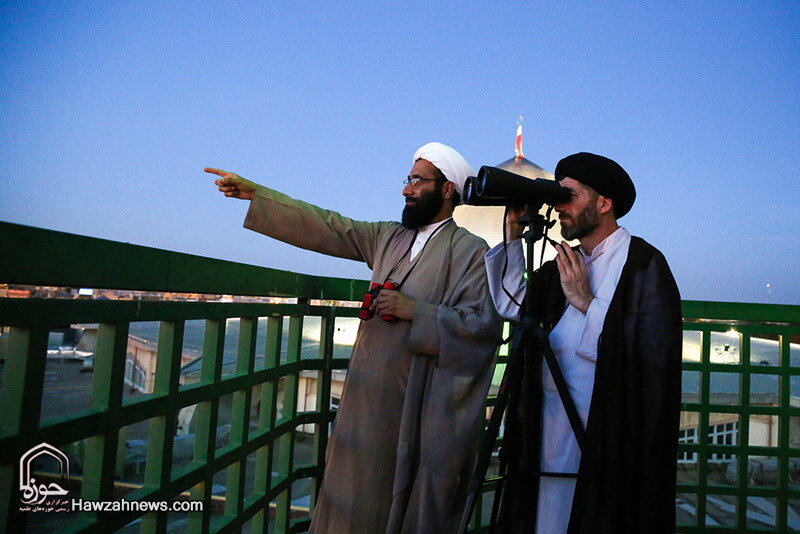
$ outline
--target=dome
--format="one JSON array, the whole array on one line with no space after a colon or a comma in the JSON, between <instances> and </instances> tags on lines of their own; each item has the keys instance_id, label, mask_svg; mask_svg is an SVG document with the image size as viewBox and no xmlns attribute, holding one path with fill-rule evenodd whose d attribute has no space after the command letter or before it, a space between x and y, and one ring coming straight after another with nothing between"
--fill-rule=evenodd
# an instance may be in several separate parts
<instances>
[{"instance_id":1,"label":"dome","mask_svg":"<svg viewBox=\"0 0 800 534\"><path fill-rule=\"evenodd\" d=\"M521 175L531 179L535 179L539 178L544 179L554 180L555 178L553 174L527 159L523 156L517 156L501 163L495 166L501 169Z\"/></svg>"},{"instance_id":2,"label":"dome","mask_svg":"<svg viewBox=\"0 0 800 534\"><path fill-rule=\"evenodd\" d=\"M501 206L477 206L459 205L454 212L454 219L458 225L481 237L492 247L500 243L503 237L503 221L505 208ZM529 160L523 155L521 145L522 137L521 124L517 129L516 150L516 156L501 163L495 167L532 179L542 179L555 180L554 175L550 172ZM556 225L547 233L552 238L560 242L560 224L556 221ZM556 255L552 247L547 247L545 254L545 259L551 259ZM537 243L534 249L539 259L541 243ZM544 206L540 213L545 214L548 206Z\"/></svg>"}]
</instances>

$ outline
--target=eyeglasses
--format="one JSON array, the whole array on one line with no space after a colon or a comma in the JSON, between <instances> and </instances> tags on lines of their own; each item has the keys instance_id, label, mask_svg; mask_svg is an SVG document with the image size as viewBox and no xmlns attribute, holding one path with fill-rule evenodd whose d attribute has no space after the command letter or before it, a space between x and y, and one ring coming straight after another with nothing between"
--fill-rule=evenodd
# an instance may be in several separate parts
<instances>
[{"instance_id":1,"label":"eyeglasses","mask_svg":"<svg viewBox=\"0 0 800 534\"><path fill-rule=\"evenodd\" d=\"M424 178L416 176L409 176L402 182L406 185L414 186L418 184L422 181L445 182L448 180Z\"/></svg>"}]
</instances>

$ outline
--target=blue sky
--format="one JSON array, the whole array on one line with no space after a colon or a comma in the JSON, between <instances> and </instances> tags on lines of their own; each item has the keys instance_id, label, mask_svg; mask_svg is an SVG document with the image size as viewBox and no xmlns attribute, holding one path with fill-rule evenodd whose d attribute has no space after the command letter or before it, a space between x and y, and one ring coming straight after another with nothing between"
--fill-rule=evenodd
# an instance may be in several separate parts
<instances>
[{"instance_id":1,"label":"blue sky","mask_svg":"<svg viewBox=\"0 0 800 534\"><path fill-rule=\"evenodd\" d=\"M567 154L585 150L610 156L628 170L637 185L638 202L621 223L665 252L686 299L800 304L800 59L800 5L795 2L586 2L428 3L324 2L265 3L243 2L24 2L0 4L0 220L302 272L366 278L365 266L300 250L241 229L246 203L220 197L202 167L216 166L357 219L396 221L402 208L401 189L416 147L435 139L458 148L476 168L512 157L517 114L525 116L525 154L550 171Z\"/></svg>"}]
</instances>

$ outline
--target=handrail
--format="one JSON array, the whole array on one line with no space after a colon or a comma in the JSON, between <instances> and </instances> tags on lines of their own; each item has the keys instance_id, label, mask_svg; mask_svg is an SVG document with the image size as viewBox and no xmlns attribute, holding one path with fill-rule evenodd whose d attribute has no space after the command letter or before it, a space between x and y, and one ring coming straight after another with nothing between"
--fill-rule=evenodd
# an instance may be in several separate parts
<instances>
[{"instance_id":1,"label":"handrail","mask_svg":"<svg viewBox=\"0 0 800 534\"><path fill-rule=\"evenodd\" d=\"M309 275L91 237L0 221L0 249L7 252L0 255L0 283L156 291L263 296L286 296L316 299L343 300L360 300L369 283L364 280ZM800 323L800 305L788 305L682 300L683 319L697 319L790 323Z\"/></svg>"},{"instance_id":2,"label":"handrail","mask_svg":"<svg viewBox=\"0 0 800 534\"><path fill-rule=\"evenodd\" d=\"M0 221L0 272L0 283L156 291L263 296L286 296L316 299L339 300L360 300L369 282L362 280L316 276L285 271L131 244L27 226Z\"/></svg>"},{"instance_id":3,"label":"handrail","mask_svg":"<svg viewBox=\"0 0 800 534\"><path fill-rule=\"evenodd\" d=\"M753 303L723 302L687 300L682 300L682 313L684 320L697 319L720 321L745 321L763 323L776 323L785 324L800 323L800 305L761 304Z\"/></svg>"},{"instance_id":4,"label":"handrail","mask_svg":"<svg viewBox=\"0 0 800 534\"><path fill-rule=\"evenodd\" d=\"M308 518L295 518L291 487L300 480L313 479L311 506L324 468L333 371L346 368L349 360L333 358L335 319L355 316L357 308L311 305L310 300L358 300L367 287L367 281L308 275L20 225L0 221L0 283L165 292L297 297L299 304L0 298L0 325L6 328L3 386L0 392L0 488L6 491L0 502L0 530L18 519L16 493L10 493L14 464L23 452L43 440L59 447L80 440L87 442L81 498L96 499L113 494L117 457L124 427L148 421L147 461L144 484L128 497L140 500L162 500L186 493L210 503L214 476L225 469L226 500L224 516L209 525L210 513L190 513L191 532L224 532L252 522L256 531L265 529L274 503L276 532L295 532L307 527ZM725 515L718 505L738 507L728 521L742 532L765 514L748 509L751 498L773 499L777 506L771 517L778 532L796 524L794 502L800 502L800 492L790 480L795 458L800 457L800 407L795 403L800 393L800 306L683 300L684 345L697 353L682 362L684 377L682 435L679 451L683 465L676 496L685 520L676 526L676 533L702 532L712 516ZM47 361L48 331L58 325L99 323L91 401L86 410L40 420ZM161 376L156 392L135 400L122 398L129 324L141 321L160 322L155 377ZM205 319L203 362L199 383L179 383L185 322ZM188 406L196 406L193 461L170 474L175 416ZM89 531L122 526L135 516L81 515L78 521L64 525L62 531ZM315 425L312 464L295 465L293 433L299 425ZM319 358L302 359L303 318L320 316ZM230 399L232 443L214 453L219 404L223 398ZM227 319L241 320L233 374L222 374ZM751 460L762 457L771 458L778 480L754 488L748 479ZM315 372L314 408L297 404L303 371ZM267 317L263 363L255 367L255 346L260 317ZM243 493L248 456L256 455L253 494ZM143 531L163 532L167 524L152 514L142 518ZM250 430L251 402L257 392L260 406L258 428ZM733 362L719 360L720 338L737 353ZM471 531L484 532L480 500ZM716 462L723 458L734 474L733 481L718 485L728 474ZM732 439L725 441L708 430L725 426ZM482 491L493 492L495 482L487 479ZM768 424L779 429L775 437L761 427ZM285 359L281 358L283 336L286 340ZM280 387L282 416L277 418ZM769 348L763 363L758 355Z\"/></svg>"}]
</instances>

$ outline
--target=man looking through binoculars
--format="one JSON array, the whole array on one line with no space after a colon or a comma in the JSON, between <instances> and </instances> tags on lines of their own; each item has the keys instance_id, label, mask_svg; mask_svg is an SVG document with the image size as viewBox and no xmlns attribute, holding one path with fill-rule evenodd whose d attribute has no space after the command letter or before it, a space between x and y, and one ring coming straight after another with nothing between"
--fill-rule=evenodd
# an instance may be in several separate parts
<instances>
[{"instance_id":1,"label":"man looking through binoculars","mask_svg":"<svg viewBox=\"0 0 800 534\"><path fill-rule=\"evenodd\" d=\"M417 150L402 195L406 198L401 223L356 221L287 196L225 171L209 168L205 171L218 175L216 186L227 196L251 201L244 226L297 247L364 262L372 269L372 289L365 301L336 421L327 449L325 475L313 514L312 533L444 533L457 531L475 454L475 438L493 371L493 359L501 324L489 297L483 255L488 248L484 241L453 223L452 214L472 169L458 152L440 143L430 143Z\"/></svg>"},{"instance_id":2,"label":"man looking through binoculars","mask_svg":"<svg viewBox=\"0 0 800 534\"><path fill-rule=\"evenodd\" d=\"M565 241L557 246L557 257L533 273L534 295L526 295L520 225L515 224L521 213L512 211L507 229L510 243L492 248L486 256L490 289L499 313L510 320L518 320L522 299L533 299L533 323L543 327L546 333L585 431L583 450L579 447L549 368L544 365L540 384L525 383L518 414L529 414L531 391L542 399L541 436L531 436L531 420L524 417L506 422L504 442L516 452L510 459L497 524L499 532L567 533L674 532L677 437L680 408L681 352L681 315L678 289L663 254L616 223L634 205L635 189L629 175L616 162L599 155L580 153L563 158L556 167L555 178L571 192L568 200L555 205L564 239L578 239L581 245L571 249ZM542 439L539 462L530 453L530 439ZM541 471L539 486L536 495L536 478Z\"/></svg>"}]
</instances>

